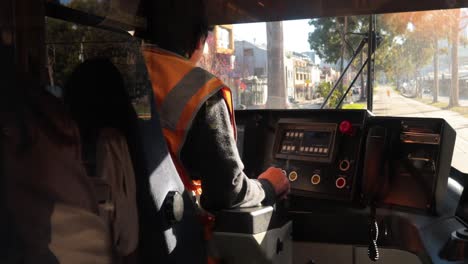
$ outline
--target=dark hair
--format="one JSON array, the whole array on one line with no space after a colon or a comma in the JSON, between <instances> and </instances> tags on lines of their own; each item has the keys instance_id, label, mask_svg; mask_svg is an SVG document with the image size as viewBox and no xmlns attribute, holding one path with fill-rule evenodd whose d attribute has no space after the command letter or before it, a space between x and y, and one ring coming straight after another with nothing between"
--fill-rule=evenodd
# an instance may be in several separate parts
<instances>
[{"instance_id":1,"label":"dark hair","mask_svg":"<svg viewBox=\"0 0 468 264\"><path fill-rule=\"evenodd\" d=\"M204 0L144 0L140 8L140 13L146 18L147 26L145 30L136 31L136 36L140 37L164 49L171 51L180 55L190 57L197 48L199 42L207 37L210 29L207 20Z\"/></svg>"},{"instance_id":2,"label":"dark hair","mask_svg":"<svg viewBox=\"0 0 468 264\"><path fill-rule=\"evenodd\" d=\"M127 136L132 125L133 120L137 118L126 90L123 78L120 72L112 63L109 59L103 58L96 58L85 61L76 68L67 82L64 91L64 100L69 109L71 115L78 124L82 137L90 136L95 137L101 128L108 127L115 128L119 130Z\"/></svg>"}]
</instances>

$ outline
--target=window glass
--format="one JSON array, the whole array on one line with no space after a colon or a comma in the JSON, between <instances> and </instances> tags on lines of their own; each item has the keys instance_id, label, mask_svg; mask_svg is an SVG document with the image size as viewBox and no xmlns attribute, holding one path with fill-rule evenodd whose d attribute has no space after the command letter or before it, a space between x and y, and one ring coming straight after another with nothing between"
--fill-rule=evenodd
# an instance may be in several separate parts
<instances>
[{"instance_id":1,"label":"window glass","mask_svg":"<svg viewBox=\"0 0 468 264\"><path fill-rule=\"evenodd\" d=\"M219 26L209 35L200 65L220 78L233 92L235 109L316 109L321 107L332 88L337 87L324 108L335 108L345 91L350 88L340 107L346 109L367 109L367 66L350 87L358 71L367 59L367 46L361 53L357 52L358 44L367 37L369 16L351 16L302 20L226 25ZM468 12L464 9L385 14L377 16L377 31L379 42L375 55L375 71L373 111L376 115L432 117L443 117L458 133L453 163L459 170L468 171L468 128L468 21ZM146 72L139 50L139 43L129 36L82 26L67 22L47 18L47 68L50 90L59 95L64 83L75 66L86 59L103 55L112 59L124 76L136 109L141 118L149 116L148 83ZM336 84L341 71L350 61L354 54L356 58L343 76L343 83Z\"/></svg>"},{"instance_id":2,"label":"window glass","mask_svg":"<svg viewBox=\"0 0 468 264\"><path fill-rule=\"evenodd\" d=\"M318 35L314 35L319 25L312 19L300 20L215 26L214 33L208 36L204 57L200 63L201 66L221 78L232 90L236 109L315 109L320 108L328 94L338 78L341 67L347 63L352 55L351 49L356 48L360 38L354 36L349 38L350 45L345 47L342 55L341 35L342 27L331 34L323 31ZM336 91L324 108L335 108L339 102L340 96L349 86L353 77L356 73L361 59L354 63L346 76L342 85L337 85ZM341 108L366 109L366 96L362 93L349 93ZM365 32L367 26L361 23L350 25L350 29L359 32ZM325 40L329 34L333 37L328 43L319 43L313 39ZM333 18L333 23L338 23L341 27L342 18ZM333 45L332 54L328 54L330 48L323 48L324 45ZM230 33L233 37L233 46L228 45ZM364 76L354 86L363 85ZM230 49L218 50L219 46Z\"/></svg>"},{"instance_id":3,"label":"window glass","mask_svg":"<svg viewBox=\"0 0 468 264\"><path fill-rule=\"evenodd\" d=\"M132 28L132 26L144 26L144 19L137 16L137 10L138 10L140 1L136 0L45 0L50 4L58 4L75 10L84 12L104 18L112 20L118 24L103 20L102 23L111 24L119 28Z\"/></svg>"},{"instance_id":4,"label":"window glass","mask_svg":"<svg viewBox=\"0 0 468 264\"><path fill-rule=\"evenodd\" d=\"M100 16L106 16L110 8L112 0L47 0L48 3L51 3L63 5L70 8Z\"/></svg>"},{"instance_id":5,"label":"window glass","mask_svg":"<svg viewBox=\"0 0 468 264\"><path fill-rule=\"evenodd\" d=\"M51 18L46 18L46 46L47 52L46 65L48 80L48 90L60 97L64 86L70 75L77 66L85 60L97 57L104 57L109 58L118 69L123 76L128 93L131 98L136 111L140 118L150 118L150 106L149 95L150 87L144 61L141 55L140 47L140 43L131 36L98 29Z\"/></svg>"},{"instance_id":6,"label":"window glass","mask_svg":"<svg viewBox=\"0 0 468 264\"><path fill-rule=\"evenodd\" d=\"M446 10L386 14L377 16L377 30L382 37L382 41L376 52L374 100L374 113L379 115L426 117L444 118L457 132L457 139L452 163L454 167L468 173L468 107L468 13L466 9L452 9Z\"/></svg>"}]
</instances>

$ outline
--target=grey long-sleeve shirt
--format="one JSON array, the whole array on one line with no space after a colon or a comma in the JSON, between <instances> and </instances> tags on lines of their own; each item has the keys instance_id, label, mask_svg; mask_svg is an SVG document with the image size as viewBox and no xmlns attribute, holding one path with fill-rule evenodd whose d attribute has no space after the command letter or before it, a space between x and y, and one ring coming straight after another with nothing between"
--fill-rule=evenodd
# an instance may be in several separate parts
<instances>
[{"instance_id":1,"label":"grey long-sleeve shirt","mask_svg":"<svg viewBox=\"0 0 468 264\"><path fill-rule=\"evenodd\" d=\"M263 179L257 180L248 178L243 171L244 166L240 158L235 140L233 136L233 130L231 125L229 112L222 96L218 93L208 99L200 109L197 114L190 129L186 140L181 151L181 160L184 166L192 178L202 180L203 192L201 196L201 203L204 208L208 210L215 210L239 207L248 207L257 205L261 203L265 205L272 205L275 201L275 192L272 184L268 181Z\"/></svg>"}]
</instances>

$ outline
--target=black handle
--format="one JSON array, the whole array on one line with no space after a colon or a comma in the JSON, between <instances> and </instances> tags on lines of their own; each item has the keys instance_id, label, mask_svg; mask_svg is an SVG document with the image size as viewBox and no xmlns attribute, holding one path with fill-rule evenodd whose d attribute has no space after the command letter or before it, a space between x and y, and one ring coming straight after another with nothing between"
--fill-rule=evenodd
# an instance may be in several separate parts
<instances>
[{"instance_id":1,"label":"black handle","mask_svg":"<svg viewBox=\"0 0 468 264\"><path fill-rule=\"evenodd\" d=\"M387 150L387 130L383 127L377 126L369 129L366 144L364 164L363 173L362 190L365 197L368 201L377 199L375 198L380 195L383 188L387 181L387 174L385 170L385 153Z\"/></svg>"}]
</instances>

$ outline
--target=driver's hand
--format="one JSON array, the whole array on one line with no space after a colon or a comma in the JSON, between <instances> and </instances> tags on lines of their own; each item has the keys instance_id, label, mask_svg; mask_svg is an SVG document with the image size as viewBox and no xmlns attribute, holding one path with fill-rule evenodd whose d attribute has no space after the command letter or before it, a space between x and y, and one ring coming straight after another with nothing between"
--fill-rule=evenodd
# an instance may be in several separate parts
<instances>
[{"instance_id":1,"label":"driver's hand","mask_svg":"<svg viewBox=\"0 0 468 264\"><path fill-rule=\"evenodd\" d=\"M269 181L273 186L277 197L280 197L281 199L285 198L287 194L288 194L290 189L290 185L288 180L286 176L282 171L282 170L278 168L270 167L257 178L261 179L265 179Z\"/></svg>"}]
</instances>

